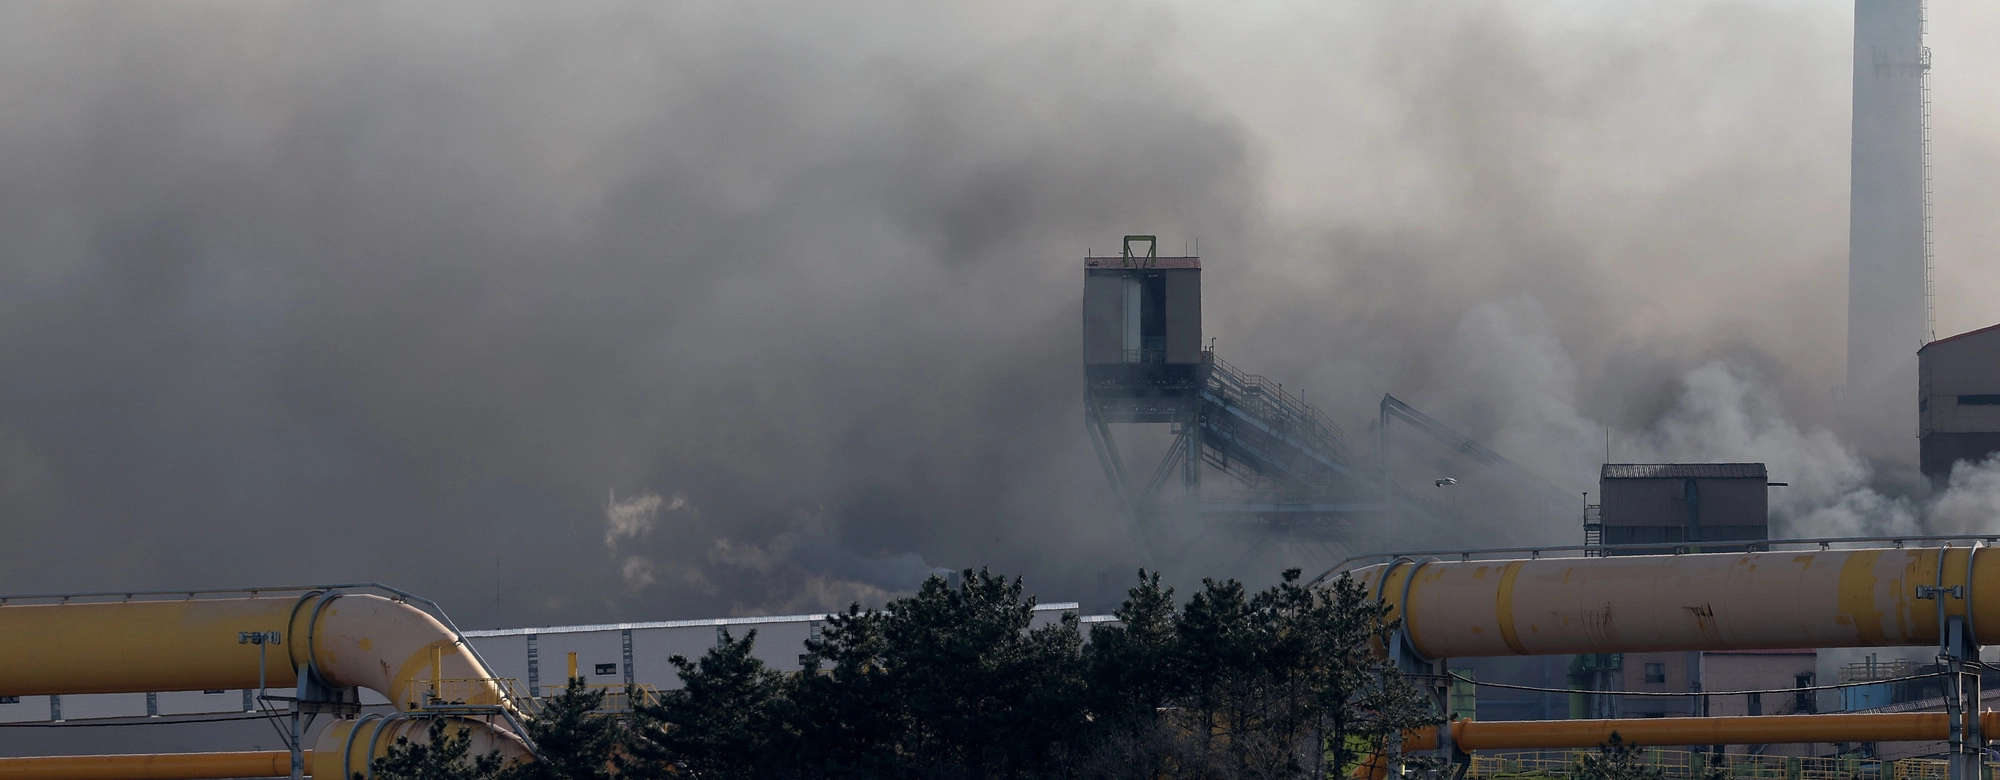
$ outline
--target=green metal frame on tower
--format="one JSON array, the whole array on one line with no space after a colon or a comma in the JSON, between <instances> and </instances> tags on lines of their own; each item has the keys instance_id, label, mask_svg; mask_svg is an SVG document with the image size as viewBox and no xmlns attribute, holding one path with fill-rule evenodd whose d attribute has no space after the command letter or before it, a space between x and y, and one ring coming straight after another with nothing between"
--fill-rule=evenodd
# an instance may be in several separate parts
<instances>
[{"instance_id":1,"label":"green metal frame on tower","mask_svg":"<svg viewBox=\"0 0 2000 780\"><path fill-rule=\"evenodd\" d=\"M1122 255L1124 267L1133 267L1149 268L1157 266L1157 238L1153 235L1126 235L1123 239L1123 248ZM1143 241L1147 243L1146 255L1141 263L1134 265L1135 257L1132 244L1136 241Z\"/></svg>"}]
</instances>

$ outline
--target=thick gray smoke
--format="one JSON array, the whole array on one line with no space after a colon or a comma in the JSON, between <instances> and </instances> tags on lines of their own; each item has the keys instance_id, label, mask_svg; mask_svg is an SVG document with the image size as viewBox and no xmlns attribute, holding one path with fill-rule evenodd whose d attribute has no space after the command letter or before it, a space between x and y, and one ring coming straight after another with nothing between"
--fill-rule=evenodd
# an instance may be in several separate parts
<instances>
[{"instance_id":1,"label":"thick gray smoke","mask_svg":"<svg viewBox=\"0 0 2000 780\"><path fill-rule=\"evenodd\" d=\"M1566 486L1589 489L1605 426L1622 458L1765 459L1806 488L1785 517L1876 516L1909 500L1867 491L1875 472L1842 451L1828 390L1839 380L1845 231L1847 20L1837 4L1659 1L1620 5L1501 2L1240 8L1216 4L613 4L15 5L0 12L0 392L0 590L33 591L383 579L433 596L469 623L497 624L817 609L905 590L932 567L982 565L1027 575L1047 597L1075 597L1138 563L1080 426L1079 259L1131 232L1202 244L1208 330L1227 359L1302 388L1358 432L1379 393L1394 391ZM1513 530L1560 541L1567 528Z\"/></svg>"}]
</instances>

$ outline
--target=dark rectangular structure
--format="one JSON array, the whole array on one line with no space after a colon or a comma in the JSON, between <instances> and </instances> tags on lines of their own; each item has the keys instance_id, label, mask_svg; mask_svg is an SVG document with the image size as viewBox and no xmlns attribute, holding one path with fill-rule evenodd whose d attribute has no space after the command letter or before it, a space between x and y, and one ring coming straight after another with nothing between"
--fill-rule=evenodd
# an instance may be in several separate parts
<instances>
[{"instance_id":1,"label":"dark rectangular structure","mask_svg":"<svg viewBox=\"0 0 2000 780\"><path fill-rule=\"evenodd\" d=\"M1610 550L1609 555L1667 553L1677 548L1696 548L1707 553L1745 550L1743 545L1713 544L1719 542L1761 541L1768 539L1768 471L1763 463L1704 463L1696 464L1604 464L1600 479L1601 512L1605 545L1661 543L1658 549Z\"/></svg>"},{"instance_id":2,"label":"dark rectangular structure","mask_svg":"<svg viewBox=\"0 0 2000 780\"><path fill-rule=\"evenodd\" d=\"M1083 352L1088 389L1107 422L1173 422L1191 410L1204 377L1205 358L1201 327L1200 261L1195 257L1086 257L1083 308Z\"/></svg>"},{"instance_id":3,"label":"dark rectangular structure","mask_svg":"<svg viewBox=\"0 0 2000 780\"><path fill-rule=\"evenodd\" d=\"M1918 351L1918 430L1921 471L1938 486L1946 482L1955 463L1962 461L1977 463L2000 451L2000 324L1932 342Z\"/></svg>"}]
</instances>

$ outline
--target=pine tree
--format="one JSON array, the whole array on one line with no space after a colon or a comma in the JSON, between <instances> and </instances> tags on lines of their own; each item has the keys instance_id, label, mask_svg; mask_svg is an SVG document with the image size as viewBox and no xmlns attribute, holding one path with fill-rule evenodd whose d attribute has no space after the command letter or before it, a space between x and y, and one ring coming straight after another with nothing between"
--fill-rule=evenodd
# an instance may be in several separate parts
<instances>
[{"instance_id":1,"label":"pine tree","mask_svg":"<svg viewBox=\"0 0 2000 780\"><path fill-rule=\"evenodd\" d=\"M1613 731L1607 744L1601 744L1595 754L1583 754L1579 756L1575 776L1579 780L1663 780L1664 774L1660 769L1644 763L1642 750L1635 746L1625 744L1621 735Z\"/></svg>"},{"instance_id":2,"label":"pine tree","mask_svg":"<svg viewBox=\"0 0 2000 780\"><path fill-rule=\"evenodd\" d=\"M501 775L503 760L497 750L481 756L470 755L471 738L469 728L453 723L451 718L431 718L426 740L416 741L400 735L384 756L375 760L371 766L373 777L383 780L491 780ZM358 772L353 776L359 780L365 776Z\"/></svg>"},{"instance_id":3,"label":"pine tree","mask_svg":"<svg viewBox=\"0 0 2000 780\"><path fill-rule=\"evenodd\" d=\"M544 701L538 714L525 725L540 755L539 761L518 765L508 775L509 780L608 780L620 776L616 765L624 742L625 730L620 718L599 712L606 695L604 690L587 688L582 679L572 678L562 693Z\"/></svg>"},{"instance_id":4,"label":"pine tree","mask_svg":"<svg viewBox=\"0 0 2000 780\"><path fill-rule=\"evenodd\" d=\"M725 630L718 645L694 662L679 654L668 659L680 675L684 687L661 694L659 702L635 707L636 721L630 746L633 774L652 777L671 775L699 780L718 780L777 776L772 748L777 724L777 704L782 678L752 654L757 632L751 631L737 640Z\"/></svg>"}]
</instances>

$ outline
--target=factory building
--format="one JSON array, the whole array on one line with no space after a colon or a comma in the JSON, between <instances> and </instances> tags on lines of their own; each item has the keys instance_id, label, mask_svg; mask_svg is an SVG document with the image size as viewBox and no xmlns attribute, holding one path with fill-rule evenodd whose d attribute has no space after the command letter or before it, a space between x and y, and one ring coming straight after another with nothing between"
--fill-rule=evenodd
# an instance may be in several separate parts
<instances>
[{"instance_id":1,"label":"factory building","mask_svg":"<svg viewBox=\"0 0 2000 780\"><path fill-rule=\"evenodd\" d=\"M1962 461L1977 463L2000 450L2000 324L1932 342L1918 351L1918 431L1921 471L1936 487L1945 484L1955 463Z\"/></svg>"},{"instance_id":2,"label":"factory building","mask_svg":"<svg viewBox=\"0 0 2000 780\"><path fill-rule=\"evenodd\" d=\"M1812 714L1822 711L1816 686L1818 653L1811 649L1777 649L1657 653L1622 653L1622 689L1627 692L1616 706L1617 717L1638 718ZM1833 746L1811 742L1764 746L1763 754L1795 756L1824 755L1833 752ZM1747 694L1702 694L1706 691L1761 691Z\"/></svg>"},{"instance_id":3,"label":"factory building","mask_svg":"<svg viewBox=\"0 0 2000 780\"><path fill-rule=\"evenodd\" d=\"M1624 691L1654 694L1691 694L1687 695L1622 696L1622 717L1728 716L1780 714L1808 714L1820 711L1816 693L1810 690L1816 682L1817 651L1809 649L1779 649L1661 653L1624 653ZM1692 695L1702 691L1782 690L1797 689L1796 694Z\"/></svg>"},{"instance_id":4,"label":"factory building","mask_svg":"<svg viewBox=\"0 0 2000 780\"><path fill-rule=\"evenodd\" d=\"M1703 463L1695 464L1603 464L1599 488L1603 544L1614 545L1661 543L1659 548L1608 550L1612 555L1672 553L1678 551L1724 552L1744 550L1745 546L1719 543L1768 540L1768 471L1763 463Z\"/></svg>"}]
</instances>

